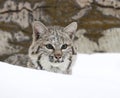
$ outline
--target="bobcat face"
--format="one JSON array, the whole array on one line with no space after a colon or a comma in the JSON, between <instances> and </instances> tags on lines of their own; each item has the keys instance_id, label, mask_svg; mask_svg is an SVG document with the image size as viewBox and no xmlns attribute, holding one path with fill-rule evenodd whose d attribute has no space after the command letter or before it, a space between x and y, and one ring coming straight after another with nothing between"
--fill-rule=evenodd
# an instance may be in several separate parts
<instances>
[{"instance_id":1,"label":"bobcat face","mask_svg":"<svg viewBox=\"0 0 120 98\"><path fill-rule=\"evenodd\" d=\"M61 63L65 61L66 59L70 59L72 55L72 42L70 38L65 34L64 36L59 34L60 35L56 34L51 36L49 35L48 37L47 35L43 42L43 46L45 54L46 55L42 54L45 56L47 56L49 61L53 63Z\"/></svg>"},{"instance_id":2,"label":"bobcat face","mask_svg":"<svg viewBox=\"0 0 120 98\"><path fill-rule=\"evenodd\" d=\"M69 70L70 65L71 67L73 55L76 55L73 53L75 53L73 45L73 34L77 28L77 24L76 23L72 23L66 27L65 28L56 26L51 27L47 27L40 22L35 22L33 25L33 41L29 49L29 56L31 60L34 65L35 66L39 66L41 70L42 69L50 71L64 73Z\"/></svg>"}]
</instances>

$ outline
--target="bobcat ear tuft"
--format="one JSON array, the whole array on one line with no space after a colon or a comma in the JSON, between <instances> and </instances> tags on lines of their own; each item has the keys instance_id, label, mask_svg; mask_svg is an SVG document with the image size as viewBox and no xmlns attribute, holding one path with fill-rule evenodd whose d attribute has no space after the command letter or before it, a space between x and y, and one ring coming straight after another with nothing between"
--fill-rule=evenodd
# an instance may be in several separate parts
<instances>
[{"instance_id":1,"label":"bobcat ear tuft","mask_svg":"<svg viewBox=\"0 0 120 98\"><path fill-rule=\"evenodd\" d=\"M46 26L44 24L39 21L34 21L32 25L33 29L33 38L34 40L38 40L42 34L46 33L47 29L48 30Z\"/></svg>"},{"instance_id":2,"label":"bobcat ear tuft","mask_svg":"<svg viewBox=\"0 0 120 98\"><path fill-rule=\"evenodd\" d=\"M72 22L72 23L65 27L64 29L65 33L66 31L71 37L73 34L77 29L77 22Z\"/></svg>"}]
</instances>

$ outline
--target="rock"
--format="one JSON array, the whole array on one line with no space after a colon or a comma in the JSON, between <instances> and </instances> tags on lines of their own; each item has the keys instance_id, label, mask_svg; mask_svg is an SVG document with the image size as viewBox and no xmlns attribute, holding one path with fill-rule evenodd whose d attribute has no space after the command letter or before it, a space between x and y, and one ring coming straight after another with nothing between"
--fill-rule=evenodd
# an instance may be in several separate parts
<instances>
[{"instance_id":1,"label":"rock","mask_svg":"<svg viewBox=\"0 0 120 98\"><path fill-rule=\"evenodd\" d=\"M24 54L17 54L10 56L5 60L3 61L14 65L24 66L25 68L27 65L28 60L28 56Z\"/></svg>"},{"instance_id":2,"label":"rock","mask_svg":"<svg viewBox=\"0 0 120 98\"><path fill-rule=\"evenodd\" d=\"M29 26L29 20L28 22L29 18L28 20L29 12L25 9L21 10L19 13L19 11L15 13L16 12L6 13L0 15L0 21L3 22L3 21L7 23L11 22L16 23L22 27L23 28L25 28Z\"/></svg>"},{"instance_id":3,"label":"rock","mask_svg":"<svg viewBox=\"0 0 120 98\"><path fill-rule=\"evenodd\" d=\"M45 13L44 9L41 8L41 10L39 7L33 11L32 15L34 20L40 20L45 22L43 23L47 23L47 24L51 23L51 19L50 15L46 14L46 11Z\"/></svg>"},{"instance_id":4,"label":"rock","mask_svg":"<svg viewBox=\"0 0 120 98\"><path fill-rule=\"evenodd\" d=\"M0 9L0 13L5 12L9 10L16 10L17 8L17 6L15 2L11 0L6 0L3 5L3 8Z\"/></svg>"},{"instance_id":5,"label":"rock","mask_svg":"<svg viewBox=\"0 0 120 98\"><path fill-rule=\"evenodd\" d=\"M32 8L30 3L26 2L22 2L18 3L18 7L17 5L18 9L17 7L18 10L26 9L30 11L32 11Z\"/></svg>"},{"instance_id":6,"label":"rock","mask_svg":"<svg viewBox=\"0 0 120 98\"><path fill-rule=\"evenodd\" d=\"M0 29L0 56L5 55L6 55L19 52L19 51L23 48L17 45L10 44L9 41L13 41L11 40L13 39L11 34L9 32L1 31Z\"/></svg>"},{"instance_id":7,"label":"rock","mask_svg":"<svg viewBox=\"0 0 120 98\"><path fill-rule=\"evenodd\" d=\"M101 11L104 15L111 16L115 17L120 19L120 0L95 0L98 5L97 8L97 10Z\"/></svg>"},{"instance_id":8,"label":"rock","mask_svg":"<svg viewBox=\"0 0 120 98\"><path fill-rule=\"evenodd\" d=\"M43 8L41 7L46 5L45 1L41 1L43 2L38 2L34 4L33 9L32 7L33 11L34 11L39 8L41 8L39 7Z\"/></svg>"},{"instance_id":9,"label":"rock","mask_svg":"<svg viewBox=\"0 0 120 98\"><path fill-rule=\"evenodd\" d=\"M80 53L92 53L96 51L99 51L98 46L96 42L90 40L83 35L86 33L87 33L87 31L83 29L81 29L77 31L76 37L78 38L75 42L74 44L76 48L76 50Z\"/></svg>"},{"instance_id":10,"label":"rock","mask_svg":"<svg viewBox=\"0 0 120 98\"><path fill-rule=\"evenodd\" d=\"M89 6L90 6L93 1L94 0L76 0L77 4L82 8Z\"/></svg>"},{"instance_id":11,"label":"rock","mask_svg":"<svg viewBox=\"0 0 120 98\"><path fill-rule=\"evenodd\" d=\"M87 7L85 8L80 10L77 14L72 17L73 20L77 20L84 16L87 12L88 13L89 10L91 10L91 7Z\"/></svg>"},{"instance_id":12,"label":"rock","mask_svg":"<svg viewBox=\"0 0 120 98\"><path fill-rule=\"evenodd\" d=\"M112 52L120 52L120 28L112 28L107 30L106 30L102 32L104 35L104 36L99 39L99 48L101 51Z\"/></svg>"},{"instance_id":13,"label":"rock","mask_svg":"<svg viewBox=\"0 0 120 98\"><path fill-rule=\"evenodd\" d=\"M111 8L106 8L98 7L96 8L104 14L104 15L111 16L115 17L120 19L120 10L115 9Z\"/></svg>"},{"instance_id":14,"label":"rock","mask_svg":"<svg viewBox=\"0 0 120 98\"><path fill-rule=\"evenodd\" d=\"M98 4L102 6L107 7L120 8L120 0L95 0L97 3Z\"/></svg>"},{"instance_id":15,"label":"rock","mask_svg":"<svg viewBox=\"0 0 120 98\"><path fill-rule=\"evenodd\" d=\"M14 34L14 39L18 42L29 41L30 39L30 37L25 35L24 34L24 33L20 31Z\"/></svg>"},{"instance_id":16,"label":"rock","mask_svg":"<svg viewBox=\"0 0 120 98\"><path fill-rule=\"evenodd\" d=\"M25 28L29 27L30 23L34 20L40 20L40 16L41 17L42 17L41 19L41 20L44 19L42 20L47 20L49 19L45 19L46 17L48 18L48 16L46 16L43 18L42 16L43 16L46 14L44 13L43 13L40 7L44 4L43 2L35 3L33 7L34 8L32 8L30 3L28 2L16 2L12 0L5 0L7 1L3 4L3 8L0 9L0 22L5 22L9 23L10 22L17 23L20 27ZM36 14L35 16L34 13L38 13L38 15Z\"/></svg>"}]
</instances>

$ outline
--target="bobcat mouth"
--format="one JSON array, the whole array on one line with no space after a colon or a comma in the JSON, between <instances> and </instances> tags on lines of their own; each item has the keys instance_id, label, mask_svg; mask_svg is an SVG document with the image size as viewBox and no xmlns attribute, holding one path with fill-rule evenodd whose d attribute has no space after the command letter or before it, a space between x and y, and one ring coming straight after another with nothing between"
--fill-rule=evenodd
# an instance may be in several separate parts
<instances>
[{"instance_id":1,"label":"bobcat mouth","mask_svg":"<svg viewBox=\"0 0 120 98\"><path fill-rule=\"evenodd\" d=\"M61 59L56 59L52 56L49 56L49 61L53 63L60 63L65 62Z\"/></svg>"},{"instance_id":2,"label":"bobcat mouth","mask_svg":"<svg viewBox=\"0 0 120 98\"><path fill-rule=\"evenodd\" d=\"M55 63L62 63L64 61L62 60L56 60Z\"/></svg>"}]
</instances>

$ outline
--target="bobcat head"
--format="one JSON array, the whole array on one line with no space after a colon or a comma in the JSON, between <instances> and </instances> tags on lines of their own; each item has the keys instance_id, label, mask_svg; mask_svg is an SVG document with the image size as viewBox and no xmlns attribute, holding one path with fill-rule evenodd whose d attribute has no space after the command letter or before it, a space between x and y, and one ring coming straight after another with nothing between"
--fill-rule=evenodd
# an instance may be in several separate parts
<instances>
[{"instance_id":1,"label":"bobcat head","mask_svg":"<svg viewBox=\"0 0 120 98\"><path fill-rule=\"evenodd\" d=\"M35 66L39 66L40 69L44 69L45 70L57 72L64 73L68 70L70 69L72 63L72 59L73 55L75 55L74 45L73 44L74 34L77 28L77 24L78 23L74 22L65 27L61 27L57 26L46 27L45 25L38 21L35 21L33 24L33 40L31 45L29 49L29 56L32 61L32 62Z\"/></svg>"}]
</instances>

